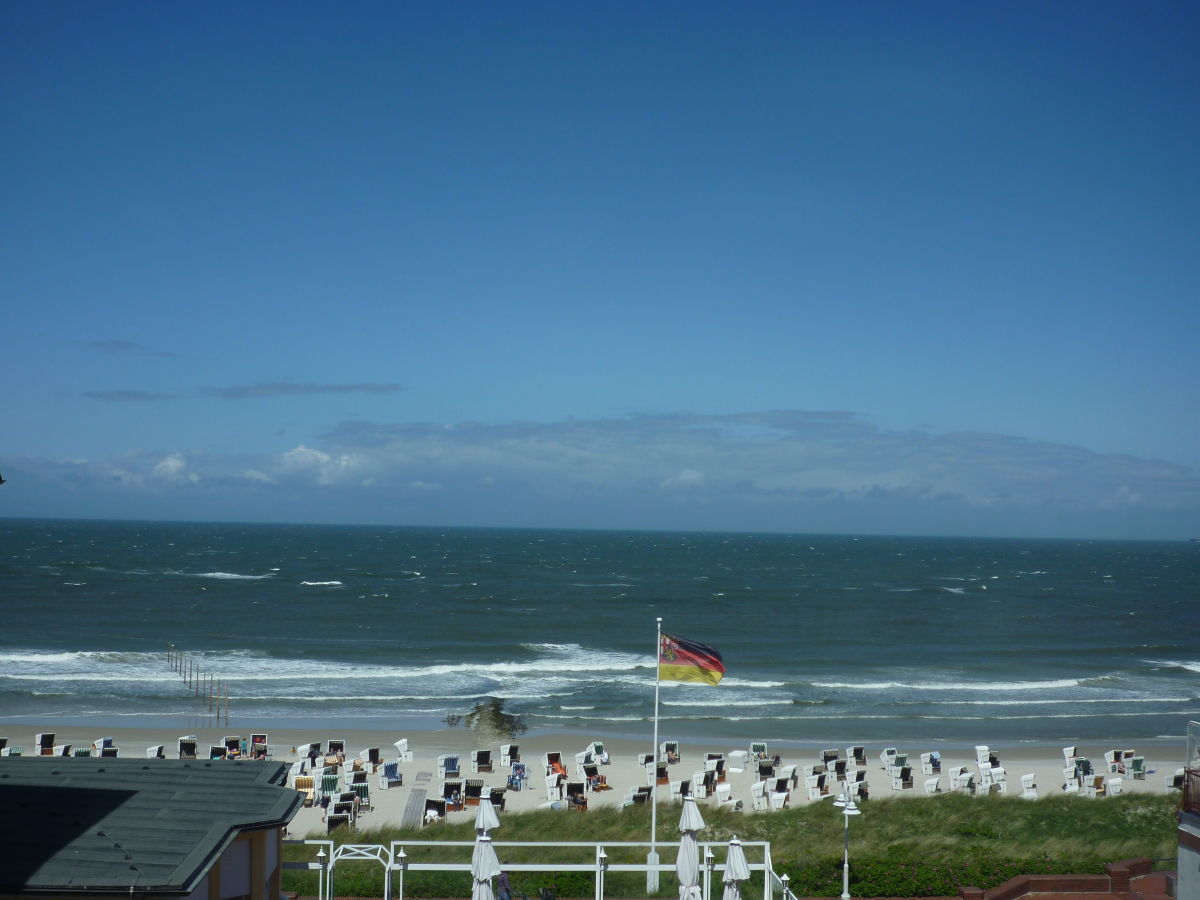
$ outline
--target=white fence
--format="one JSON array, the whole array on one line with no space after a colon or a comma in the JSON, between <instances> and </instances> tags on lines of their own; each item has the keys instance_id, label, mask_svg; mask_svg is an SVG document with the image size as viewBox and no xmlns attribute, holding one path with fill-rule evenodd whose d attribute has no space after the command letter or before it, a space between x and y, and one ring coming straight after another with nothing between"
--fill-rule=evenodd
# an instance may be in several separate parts
<instances>
[{"instance_id":1,"label":"white fence","mask_svg":"<svg viewBox=\"0 0 1200 900\"><path fill-rule=\"evenodd\" d=\"M332 840L291 840L284 843L313 847L313 859L306 862L283 863L284 868L318 871L318 900L334 900L337 868L351 861L369 862L382 866L384 871L384 900L404 900L404 877L407 872L427 871L460 872L469 876L475 841L395 841L388 844L335 844ZM655 884L660 873L668 873L673 880L675 863L610 863L607 849L641 848L650 853L650 842L509 842L493 840L493 847L503 860L505 848L574 848L578 855L577 861L545 863L505 863L503 868L510 873L533 872L591 872L595 878L594 900L605 900L605 877L608 872L646 872L648 884ZM794 900L787 883L787 876L778 876L773 872L769 842L742 842L752 878L761 877L763 900L772 900L778 890L784 900ZM720 898L723 887L724 860L728 845L721 842L700 842L703 900L712 900L714 882ZM415 847L459 848L463 862L410 862L405 848ZM673 858L677 844L657 841L653 849Z\"/></svg>"}]
</instances>

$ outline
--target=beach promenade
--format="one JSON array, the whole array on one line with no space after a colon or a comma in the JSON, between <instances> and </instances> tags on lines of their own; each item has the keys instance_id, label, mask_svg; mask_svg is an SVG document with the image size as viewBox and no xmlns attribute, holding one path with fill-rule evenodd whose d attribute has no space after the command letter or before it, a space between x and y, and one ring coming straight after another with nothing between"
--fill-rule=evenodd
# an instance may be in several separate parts
<instances>
[{"instance_id":1,"label":"beach promenade","mask_svg":"<svg viewBox=\"0 0 1200 900\"><path fill-rule=\"evenodd\" d=\"M0 724L0 735L29 755L36 753L36 734L53 732L53 745L70 753L89 748L102 737L111 739L121 757L145 757L147 749L161 744L166 758L177 758L179 737L194 734L197 757L207 763L210 749L232 736L250 740L252 733L267 733L273 761L306 763L309 744L320 743L323 754L331 740L343 743L349 771L362 752L375 750L382 764L397 760L396 740L406 739L411 758L399 763L403 783L382 787L382 767L366 766L371 808L362 810L360 827L415 825L425 817L426 799L443 799L446 781L466 792L469 779L486 797L492 789L503 789L505 813L555 807L569 812L568 785L582 785L588 809L624 806L633 792L651 786L642 758L650 754L650 739L639 741L564 733L512 738L485 737L462 727L431 731L346 731L333 727L273 730L225 726L197 729L98 728L48 724ZM749 813L824 801L840 795L844 783L836 777L837 762L830 760L822 786L815 790L808 767L821 767L823 750L837 750L852 779L862 777L871 798L925 796L934 777L941 792L956 790L953 772L972 774L975 794L999 791L1020 797L1030 782L1040 797L1063 793L1065 759L1062 747L1025 745L987 748L996 765L981 765L975 747L940 749L940 775L923 772L922 755L936 748L916 745L895 747L906 765L897 768L882 746L864 746L865 767L847 760L849 748L813 748L765 745L767 759L776 774L763 780L758 763L750 757L752 741L740 744L679 741L677 760L662 767L666 782L657 786L660 802L666 801L680 782L703 783L708 755L724 755L724 782L711 775L708 796L697 798L701 808L722 803ZM1165 780L1184 764L1185 746L1168 743L1143 746L1117 744L1113 746L1077 746L1074 753L1089 760L1094 774L1076 782L1080 794L1099 783L1104 793L1095 802L1117 793L1167 791ZM298 837L325 831L320 803L301 809L289 832ZM526 777L519 790L510 787L511 767L500 757L503 744L516 744ZM1137 771L1110 772L1104 754L1113 750L1132 750L1139 759ZM596 753L588 771L603 783L589 785L578 755L594 749L594 742L601 743L608 762ZM556 754L562 765L561 789L547 785L545 758ZM460 811L448 804L447 821L471 821L476 811L465 800ZM491 771L476 771L471 758L476 750L490 751ZM443 777L445 757L458 757L458 776ZM987 784L991 773L1004 787Z\"/></svg>"}]
</instances>

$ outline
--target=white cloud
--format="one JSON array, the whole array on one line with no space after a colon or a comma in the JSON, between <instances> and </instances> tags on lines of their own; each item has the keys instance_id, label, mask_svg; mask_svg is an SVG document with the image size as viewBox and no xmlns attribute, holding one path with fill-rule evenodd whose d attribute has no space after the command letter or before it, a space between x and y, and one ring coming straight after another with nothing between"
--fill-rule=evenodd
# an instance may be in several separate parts
<instances>
[{"instance_id":1,"label":"white cloud","mask_svg":"<svg viewBox=\"0 0 1200 900\"><path fill-rule=\"evenodd\" d=\"M187 471L187 462L183 455L178 453L174 453L167 456L154 465L151 474L156 479L167 482L179 482L184 481L196 484L200 479L196 473Z\"/></svg>"}]
</instances>

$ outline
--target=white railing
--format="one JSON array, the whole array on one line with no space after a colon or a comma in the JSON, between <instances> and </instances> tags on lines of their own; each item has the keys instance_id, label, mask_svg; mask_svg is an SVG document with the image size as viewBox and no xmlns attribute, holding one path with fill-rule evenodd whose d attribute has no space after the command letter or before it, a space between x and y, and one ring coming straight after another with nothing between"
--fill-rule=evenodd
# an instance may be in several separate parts
<instances>
[{"instance_id":1,"label":"white railing","mask_svg":"<svg viewBox=\"0 0 1200 900\"><path fill-rule=\"evenodd\" d=\"M318 848L313 859L307 862L283 863L283 869L318 871L318 900L335 900L335 873L339 864L351 861L367 861L381 865L384 870L384 900L404 900L404 877L407 872L437 871L470 873L474 841L394 841L389 844L336 844L331 840L308 839L284 841L289 844L305 845ZM605 900L605 875L609 872L674 873L674 862L651 865L645 862L610 862L607 849L623 848L651 849L650 842L510 842L493 840L493 846L501 857L505 848L575 848L578 852L578 861L545 863L507 862L503 866L508 873L533 872L592 872L595 884L594 900ZM786 877L773 872L769 842L742 841L752 877L761 872L763 900L772 900L777 891L784 900L794 900ZM725 864L717 862L718 853L722 858L729 845L722 842L700 842L703 900L711 900L714 880L720 893L724 880L713 876L725 871ZM415 847L459 848L462 852L463 862L411 862L406 849ZM654 849L670 852L677 844L657 841ZM750 861L759 855L756 848L761 848L761 862Z\"/></svg>"}]
</instances>

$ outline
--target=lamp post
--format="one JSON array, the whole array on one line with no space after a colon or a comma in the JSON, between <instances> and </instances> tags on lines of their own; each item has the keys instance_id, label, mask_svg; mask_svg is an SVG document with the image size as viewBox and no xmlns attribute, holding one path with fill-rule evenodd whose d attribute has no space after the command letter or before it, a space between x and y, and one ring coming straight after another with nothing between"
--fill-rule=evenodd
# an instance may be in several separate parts
<instances>
[{"instance_id":1,"label":"lamp post","mask_svg":"<svg viewBox=\"0 0 1200 900\"><path fill-rule=\"evenodd\" d=\"M843 793L839 799L834 801L834 806L842 810L844 821L844 847L843 870L843 888L841 896L842 900L849 900L850 896L849 889L849 869L848 854L849 824L851 816L859 815L861 812L853 800L848 788L844 788Z\"/></svg>"},{"instance_id":2,"label":"lamp post","mask_svg":"<svg viewBox=\"0 0 1200 900\"><path fill-rule=\"evenodd\" d=\"M322 845L317 855L318 867L318 896L319 900L324 900L325 894L325 870L327 855Z\"/></svg>"}]
</instances>

